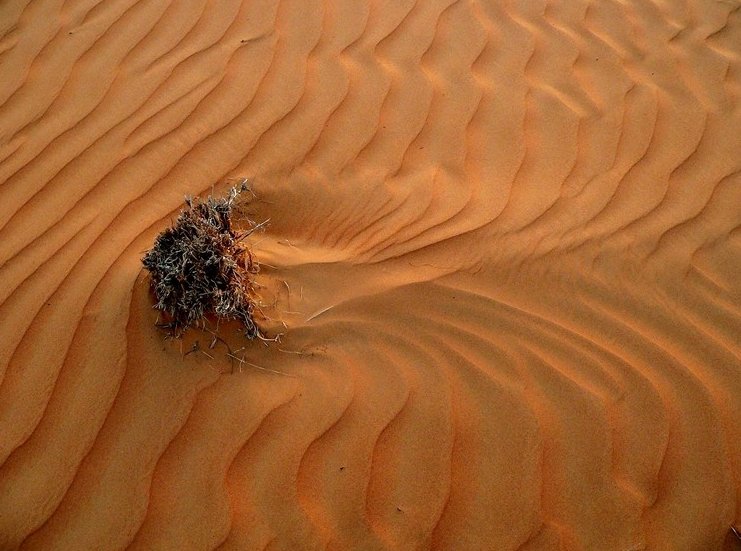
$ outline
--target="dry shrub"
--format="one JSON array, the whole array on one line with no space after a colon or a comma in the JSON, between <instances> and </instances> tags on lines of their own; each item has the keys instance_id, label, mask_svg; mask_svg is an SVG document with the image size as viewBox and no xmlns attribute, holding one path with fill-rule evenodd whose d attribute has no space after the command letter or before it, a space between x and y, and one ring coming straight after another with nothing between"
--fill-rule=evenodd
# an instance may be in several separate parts
<instances>
[{"instance_id":1,"label":"dry shrub","mask_svg":"<svg viewBox=\"0 0 741 551\"><path fill-rule=\"evenodd\" d=\"M240 186L232 188L225 198L208 197L205 201L185 197L186 208L182 210L174 224L158 235L151 250L147 251L142 261L151 276L151 285L156 301L153 307L165 313L166 323L160 325L169 329L172 336L180 337L187 328L202 322L204 317L212 315L219 319L235 319L243 323L245 336L251 339L264 337L254 319L255 294L254 278L260 268L243 240L264 224L256 225L245 216L248 228L240 232L233 228L232 215L236 199L247 187L244 181Z\"/></svg>"}]
</instances>

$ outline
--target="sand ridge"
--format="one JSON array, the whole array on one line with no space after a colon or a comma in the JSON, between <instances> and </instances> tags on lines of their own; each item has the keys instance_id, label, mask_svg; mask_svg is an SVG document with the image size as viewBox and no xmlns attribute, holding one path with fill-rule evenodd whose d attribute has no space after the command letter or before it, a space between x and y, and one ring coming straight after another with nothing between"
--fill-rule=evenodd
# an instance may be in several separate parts
<instances>
[{"instance_id":1,"label":"sand ridge","mask_svg":"<svg viewBox=\"0 0 741 551\"><path fill-rule=\"evenodd\" d=\"M741 106L741 11L736 1L493 2L477 0L303 2L255 1L12 0L0 9L0 240L0 549L731 549L730 526L741 527L741 232ZM235 365L222 347L189 355L157 333L139 258L181 207L183 195L218 193L247 176L256 194L247 207L254 219L270 219L269 230L251 239L263 269L270 330L287 332L280 346L249 345L248 361L281 374Z\"/></svg>"}]
</instances>

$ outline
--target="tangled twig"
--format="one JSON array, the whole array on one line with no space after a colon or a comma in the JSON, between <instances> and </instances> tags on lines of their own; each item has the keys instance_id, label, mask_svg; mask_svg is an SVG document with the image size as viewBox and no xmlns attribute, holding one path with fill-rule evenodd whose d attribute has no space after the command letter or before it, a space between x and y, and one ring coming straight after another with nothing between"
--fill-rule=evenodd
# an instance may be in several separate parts
<instances>
[{"instance_id":1,"label":"tangled twig","mask_svg":"<svg viewBox=\"0 0 741 551\"><path fill-rule=\"evenodd\" d=\"M151 275L151 284L156 300L154 307L166 314L167 322L159 325L170 330L173 336L180 337L188 327L195 325L207 315L215 315L218 319L235 319L243 323L245 336L251 339L269 340L254 321L255 289L254 276L259 272L259 266L248 247L242 243L245 238L264 226L268 221L256 224L245 217L249 226L246 230L235 230L232 226L232 210L239 194L249 188L244 180L241 185L233 187L225 198L209 197L206 201L185 197L186 208L181 211L176 222L157 236L153 247L144 256L142 262Z\"/></svg>"}]
</instances>

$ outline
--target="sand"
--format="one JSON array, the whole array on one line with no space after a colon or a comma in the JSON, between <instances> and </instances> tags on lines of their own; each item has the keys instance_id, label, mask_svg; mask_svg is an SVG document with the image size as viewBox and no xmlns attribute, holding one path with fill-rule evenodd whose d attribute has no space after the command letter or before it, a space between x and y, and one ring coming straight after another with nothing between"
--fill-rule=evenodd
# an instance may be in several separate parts
<instances>
[{"instance_id":1,"label":"sand","mask_svg":"<svg viewBox=\"0 0 741 551\"><path fill-rule=\"evenodd\" d=\"M741 5L737 0L423 1L5 0L0 9L0 549L216 549L695 550L740 549L730 527L741 527ZM267 331L284 333L280 345L243 341L234 327L221 327L225 339L248 363L235 362L204 333L169 342L158 329L140 257L182 207L183 195L221 194L242 178L249 178L254 194L246 207L253 219L271 221L250 243L260 261ZM203 351L185 355L195 338Z\"/></svg>"}]
</instances>

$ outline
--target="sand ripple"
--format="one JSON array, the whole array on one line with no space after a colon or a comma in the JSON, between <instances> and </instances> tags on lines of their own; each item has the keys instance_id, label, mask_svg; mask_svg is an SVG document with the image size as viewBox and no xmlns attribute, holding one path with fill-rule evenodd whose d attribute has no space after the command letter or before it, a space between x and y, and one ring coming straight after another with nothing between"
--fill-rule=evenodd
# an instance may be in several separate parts
<instances>
[{"instance_id":1,"label":"sand ripple","mask_svg":"<svg viewBox=\"0 0 741 551\"><path fill-rule=\"evenodd\" d=\"M480 0L302 2L252 1L17 0L0 4L0 526L0 549L730 549L729 527L741 524L741 150L741 10L735 1L492 2ZM250 345L248 361L283 375L246 366L234 373L222 347L183 358L180 346L158 335L140 266L141 254L179 209L184 194L219 192L244 175L252 178L256 197L248 206L255 219L272 219L268 233L255 237L273 329L289 328L281 346Z\"/></svg>"}]
</instances>

